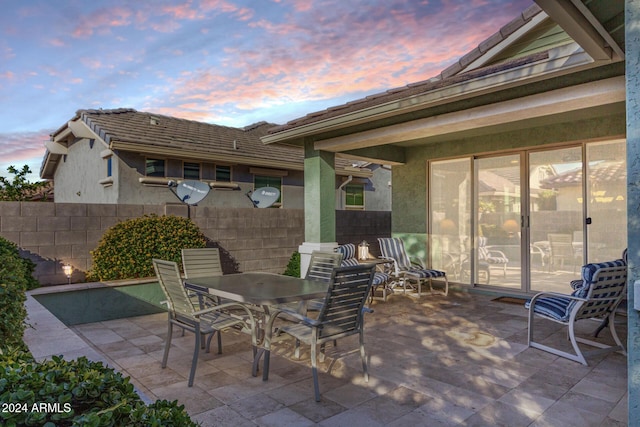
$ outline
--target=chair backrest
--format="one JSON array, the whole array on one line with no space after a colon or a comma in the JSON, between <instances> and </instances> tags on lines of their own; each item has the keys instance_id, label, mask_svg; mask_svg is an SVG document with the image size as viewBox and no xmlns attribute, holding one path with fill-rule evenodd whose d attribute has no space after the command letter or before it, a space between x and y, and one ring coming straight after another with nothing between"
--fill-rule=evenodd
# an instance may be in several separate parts
<instances>
[{"instance_id":1,"label":"chair backrest","mask_svg":"<svg viewBox=\"0 0 640 427\"><path fill-rule=\"evenodd\" d=\"M485 260L490 257L489 251L487 247L487 242L488 240L486 236L478 236L477 240L478 242L478 259L481 260Z\"/></svg>"},{"instance_id":2,"label":"chair backrest","mask_svg":"<svg viewBox=\"0 0 640 427\"><path fill-rule=\"evenodd\" d=\"M552 256L565 256L569 257L573 256L574 252L572 244L572 235L568 234L550 233L548 236L549 245Z\"/></svg>"},{"instance_id":3,"label":"chair backrest","mask_svg":"<svg viewBox=\"0 0 640 427\"><path fill-rule=\"evenodd\" d=\"M182 260L184 273L186 278L190 279L208 276L214 276L223 275L219 250L218 248L190 248L188 249L182 249Z\"/></svg>"},{"instance_id":4,"label":"chair backrest","mask_svg":"<svg viewBox=\"0 0 640 427\"><path fill-rule=\"evenodd\" d=\"M371 289L374 275L375 265L359 265L357 266L340 267L332 271L332 280L325 298L325 302L318 316L318 320L321 325L318 332L318 338L322 339L333 338L359 333L363 325L363 308Z\"/></svg>"},{"instance_id":5,"label":"chair backrest","mask_svg":"<svg viewBox=\"0 0 640 427\"><path fill-rule=\"evenodd\" d=\"M355 244L350 243L339 246L336 250L336 252L342 254L342 260L340 265L341 267L350 266L360 265L356 256L357 252Z\"/></svg>"},{"instance_id":6,"label":"chair backrest","mask_svg":"<svg viewBox=\"0 0 640 427\"><path fill-rule=\"evenodd\" d=\"M411 265L410 259L405 249L403 241L399 238L378 238L378 240L382 257L386 258L395 259L399 270L404 270L410 269Z\"/></svg>"},{"instance_id":7,"label":"chair backrest","mask_svg":"<svg viewBox=\"0 0 640 427\"><path fill-rule=\"evenodd\" d=\"M339 267L342 257L342 253L315 251L312 252L310 262L305 279L326 282L330 282L332 279L332 273L335 268Z\"/></svg>"},{"instance_id":8,"label":"chair backrest","mask_svg":"<svg viewBox=\"0 0 640 427\"><path fill-rule=\"evenodd\" d=\"M177 263L170 261L161 260L157 259L153 259L153 265L159 282L169 304L169 310L174 317L181 317L195 320L194 313L195 309L193 303L189 297L182 281Z\"/></svg>"},{"instance_id":9,"label":"chair backrest","mask_svg":"<svg viewBox=\"0 0 640 427\"><path fill-rule=\"evenodd\" d=\"M573 292L574 296L582 297L588 299L579 308L575 316L575 320L586 318L600 317L611 311L625 295L625 290L627 282L627 267L623 260L615 260L617 261L595 264L588 264L583 267L583 279L586 285ZM578 303L572 303L568 310L573 310Z\"/></svg>"}]
</instances>

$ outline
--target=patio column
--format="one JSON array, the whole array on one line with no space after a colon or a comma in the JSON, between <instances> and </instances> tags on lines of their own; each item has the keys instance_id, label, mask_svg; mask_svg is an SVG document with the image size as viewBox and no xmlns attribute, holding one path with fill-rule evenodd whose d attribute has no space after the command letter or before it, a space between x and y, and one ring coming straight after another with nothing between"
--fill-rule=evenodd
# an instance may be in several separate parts
<instances>
[{"instance_id":1,"label":"patio column","mask_svg":"<svg viewBox=\"0 0 640 427\"><path fill-rule=\"evenodd\" d=\"M640 75L637 71L640 67L640 0L625 0L626 78L627 168L628 254L629 258L628 295L628 337L627 341L628 363L628 390L629 394L628 419L630 426L640 426L640 312L634 309L634 305L640 305L640 301L635 301L634 286L636 280L640 280L640 212L638 208L640 204Z\"/></svg>"},{"instance_id":2,"label":"patio column","mask_svg":"<svg viewBox=\"0 0 640 427\"><path fill-rule=\"evenodd\" d=\"M301 276L304 277L308 268L311 254L314 250L331 251L337 246L335 231L335 153L315 150L313 141L305 143L304 178L305 241L299 248L301 259Z\"/></svg>"}]
</instances>

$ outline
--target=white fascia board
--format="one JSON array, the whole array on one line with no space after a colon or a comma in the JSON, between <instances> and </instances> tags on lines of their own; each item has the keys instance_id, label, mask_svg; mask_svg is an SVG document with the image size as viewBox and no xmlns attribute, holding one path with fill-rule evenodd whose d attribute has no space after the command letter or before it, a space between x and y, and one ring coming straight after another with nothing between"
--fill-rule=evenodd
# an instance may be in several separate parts
<instances>
[{"instance_id":1,"label":"white fascia board","mask_svg":"<svg viewBox=\"0 0 640 427\"><path fill-rule=\"evenodd\" d=\"M93 139L100 142L106 149L108 146L104 140L97 134L92 130L80 119L69 121L67 125L69 129L73 132L73 134L76 138L89 139Z\"/></svg>"},{"instance_id":2,"label":"white fascia board","mask_svg":"<svg viewBox=\"0 0 640 427\"><path fill-rule=\"evenodd\" d=\"M493 104L416 120L372 130L315 142L315 150L334 151L342 151L403 142L415 139L464 131L505 124L537 117L543 117L625 101L625 76L620 76L604 80L565 88Z\"/></svg>"},{"instance_id":3,"label":"white fascia board","mask_svg":"<svg viewBox=\"0 0 640 427\"><path fill-rule=\"evenodd\" d=\"M329 131L373 121L418 110L488 94L527 83L538 81L577 71L582 68L587 68L594 65L593 59L574 43L549 50L549 57L544 60L514 68L496 72L489 75L439 88L424 93L382 104L301 126L262 137L262 142L266 144L281 142Z\"/></svg>"}]
</instances>

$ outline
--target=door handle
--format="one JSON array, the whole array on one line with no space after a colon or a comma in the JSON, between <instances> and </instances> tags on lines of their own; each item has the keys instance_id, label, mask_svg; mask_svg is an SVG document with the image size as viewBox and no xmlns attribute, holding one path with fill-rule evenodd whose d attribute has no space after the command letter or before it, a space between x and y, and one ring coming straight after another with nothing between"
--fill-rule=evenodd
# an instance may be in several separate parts
<instances>
[{"instance_id":1,"label":"door handle","mask_svg":"<svg viewBox=\"0 0 640 427\"><path fill-rule=\"evenodd\" d=\"M591 217L587 217L585 220L586 225L588 225L592 224L592 219Z\"/></svg>"}]
</instances>

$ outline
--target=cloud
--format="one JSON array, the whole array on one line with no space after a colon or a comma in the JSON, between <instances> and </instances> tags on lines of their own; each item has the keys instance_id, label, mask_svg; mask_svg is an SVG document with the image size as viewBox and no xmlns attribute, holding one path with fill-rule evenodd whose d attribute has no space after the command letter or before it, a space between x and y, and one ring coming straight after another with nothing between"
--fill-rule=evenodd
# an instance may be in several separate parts
<instances>
[{"instance_id":1,"label":"cloud","mask_svg":"<svg viewBox=\"0 0 640 427\"><path fill-rule=\"evenodd\" d=\"M2 147L2 159L3 163L12 164L16 166L21 166L23 162L31 160L36 157L42 158L45 151L44 142L48 140L50 134L54 130L43 130L34 132L0 133L0 147Z\"/></svg>"},{"instance_id":2,"label":"cloud","mask_svg":"<svg viewBox=\"0 0 640 427\"><path fill-rule=\"evenodd\" d=\"M321 9L309 10L304 2L294 3L294 11L287 19L276 21L264 17L249 24L249 28L266 33L262 37L251 34L254 46L245 46L241 43L232 48L226 48L221 67L204 67L171 79L174 88L169 102L188 108L192 111L222 111L226 108L249 110L286 104L294 100L301 102L361 95L404 85L432 77L498 29L497 20L502 26L515 15L504 13L495 15L495 8L491 9L492 16L484 16L489 12L479 11L480 17L468 17L463 2L424 3L419 8L414 3L396 0L384 7L358 8L343 2L330 3ZM477 25L460 25L466 22L482 21Z\"/></svg>"},{"instance_id":3,"label":"cloud","mask_svg":"<svg viewBox=\"0 0 640 427\"><path fill-rule=\"evenodd\" d=\"M79 16L79 22L72 32L73 37L80 38L87 38L93 35L97 32L99 33L110 32L111 28L127 26L131 24L133 14L132 10L126 7L113 7L111 8L101 8L87 15Z\"/></svg>"}]
</instances>

